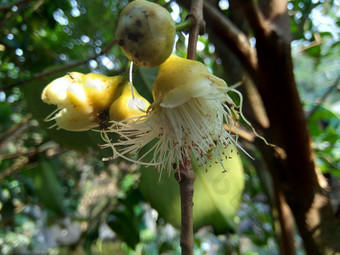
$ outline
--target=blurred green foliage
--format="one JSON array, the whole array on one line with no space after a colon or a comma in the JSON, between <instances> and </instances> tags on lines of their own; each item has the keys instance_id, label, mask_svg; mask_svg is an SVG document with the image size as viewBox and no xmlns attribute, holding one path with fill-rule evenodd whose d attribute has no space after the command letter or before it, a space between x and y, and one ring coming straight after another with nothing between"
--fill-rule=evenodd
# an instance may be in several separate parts
<instances>
[{"instance_id":1,"label":"blurred green foliage","mask_svg":"<svg viewBox=\"0 0 340 255\"><path fill-rule=\"evenodd\" d=\"M43 87L53 79L75 69L59 72L52 71L84 60L84 64L75 68L83 72L97 72L112 76L126 70L127 60L116 44L107 53L101 54L105 48L114 39L115 29L120 10L130 1L106 0L81 0L27 1L2 0L0 4L0 254L27 253L70 254L179 254L179 232L153 210L139 189L141 174L138 168L123 161L102 162L101 158L111 151L101 151L96 144L101 143L99 135L92 132L76 133L46 129L48 125L41 120L54 109L40 102L40 94ZM339 22L339 1L326 0L322 1L293 0L288 3L293 39L292 46L297 84L304 104L318 164L323 173L339 181L340 175L340 115L339 93L336 87L324 100L319 101L338 78L340 65ZM238 226L235 233L217 234L208 226L199 229L195 235L195 254L275 254L278 249L270 205L270 197L266 195L262 178L257 175L253 164L244 159L245 177L246 184L242 204L236 219ZM214 50L214 44L206 33L199 38L198 59L203 62L214 72L223 77L225 73ZM137 69L134 74L134 83L139 92L148 99L152 100L151 85L158 69ZM185 19L187 11L182 9L173 1L158 0L174 15L177 23ZM176 53L182 57L186 54L186 33L178 33ZM228 1L220 0L220 7ZM25 81L36 76L41 78ZM228 8L223 13L230 15Z\"/></svg>"}]
</instances>

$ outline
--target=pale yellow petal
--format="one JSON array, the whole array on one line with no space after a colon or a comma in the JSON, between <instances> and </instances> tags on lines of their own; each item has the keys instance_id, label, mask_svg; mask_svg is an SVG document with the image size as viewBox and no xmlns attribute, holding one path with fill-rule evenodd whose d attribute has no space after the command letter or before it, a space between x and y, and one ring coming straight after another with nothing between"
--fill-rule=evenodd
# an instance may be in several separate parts
<instances>
[{"instance_id":1,"label":"pale yellow petal","mask_svg":"<svg viewBox=\"0 0 340 255\"><path fill-rule=\"evenodd\" d=\"M95 127L99 125L98 124L94 122L94 119L92 115L88 114L81 113L74 108L72 107L68 107L70 108L65 108L58 112L55 119L58 127L59 128L71 131L85 131Z\"/></svg>"},{"instance_id":2,"label":"pale yellow petal","mask_svg":"<svg viewBox=\"0 0 340 255\"><path fill-rule=\"evenodd\" d=\"M161 65L153 85L153 96L155 101L160 100L161 106L169 108L175 107L184 103L191 99L209 95L216 90L211 87L218 86L227 86L227 84L221 79L213 75L206 66L199 62L182 58L173 55L169 58Z\"/></svg>"},{"instance_id":3,"label":"pale yellow petal","mask_svg":"<svg viewBox=\"0 0 340 255\"><path fill-rule=\"evenodd\" d=\"M94 73L90 73L85 76L85 80L83 85L85 93L94 110L98 112L102 111L109 108L112 103L117 96L117 94L119 91L119 85L123 82L124 78L122 76L118 76L108 77L104 75Z\"/></svg>"}]
</instances>

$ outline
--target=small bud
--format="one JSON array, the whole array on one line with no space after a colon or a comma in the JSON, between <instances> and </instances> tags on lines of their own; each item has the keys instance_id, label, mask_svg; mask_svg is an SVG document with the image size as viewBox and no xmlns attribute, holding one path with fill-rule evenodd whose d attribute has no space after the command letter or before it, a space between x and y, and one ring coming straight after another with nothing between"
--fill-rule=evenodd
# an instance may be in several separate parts
<instances>
[{"instance_id":1,"label":"small bud","mask_svg":"<svg viewBox=\"0 0 340 255\"><path fill-rule=\"evenodd\" d=\"M150 104L146 99L139 95L139 93L133 87L133 96L131 90L131 84L127 82L123 85L120 96L112 103L109 113L110 120L120 121L143 115L145 115L146 111Z\"/></svg>"}]
</instances>

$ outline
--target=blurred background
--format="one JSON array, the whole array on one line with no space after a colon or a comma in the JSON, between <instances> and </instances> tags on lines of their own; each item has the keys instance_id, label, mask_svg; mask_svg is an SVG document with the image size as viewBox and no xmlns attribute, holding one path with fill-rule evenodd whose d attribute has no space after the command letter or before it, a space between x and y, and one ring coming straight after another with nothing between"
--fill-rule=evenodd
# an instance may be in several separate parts
<instances>
[{"instance_id":1,"label":"blurred background","mask_svg":"<svg viewBox=\"0 0 340 255\"><path fill-rule=\"evenodd\" d=\"M103 163L101 158L110 155L110 150L101 150L98 145L104 143L97 132L71 132L47 128L52 124L42 121L55 108L40 102L41 90L51 81L71 71L92 72L113 76L125 71L128 61L114 40L116 26L120 11L130 1L98 0L87 1L83 0L0 0L0 254L179 254L179 199L177 184L170 175L163 174L159 182L159 175L152 169L145 169L119 159ZM318 168L328 177L334 188L331 197L336 211L340 195L340 94L338 85L340 72L340 0L292 0L288 2L293 40L291 44L295 76L311 134ZM195 198L195 254L278 254L277 219L273 206L268 176L261 174L261 157L254 147L242 140L249 153L257 158L255 163L243 154L230 165L230 172L237 172L239 182L232 187L230 179L219 179L215 174L199 175L194 194L206 194ZM215 74L232 84L238 80L225 67L215 49L217 43L207 33L199 37L197 59L205 64ZM138 68L134 74L134 84L141 95L152 101L151 90L157 69ZM174 1L160 1L156 1L168 9L176 23L182 22L189 13ZM181 57L186 55L187 36L186 32L177 32L174 52ZM228 0L214 1L226 17L232 16ZM299 235L296 233L297 254L304 254ZM228 189L237 190L234 194Z\"/></svg>"}]
</instances>

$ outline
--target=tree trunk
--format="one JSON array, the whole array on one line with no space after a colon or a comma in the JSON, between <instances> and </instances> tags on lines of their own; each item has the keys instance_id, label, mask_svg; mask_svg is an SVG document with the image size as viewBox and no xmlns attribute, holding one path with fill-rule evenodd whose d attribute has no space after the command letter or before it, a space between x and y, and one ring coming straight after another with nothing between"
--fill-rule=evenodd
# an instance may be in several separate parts
<instances>
[{"instance_id":1,"label":"tree trunk","mask_svg":"<svg viewBox=\"0 0 340 255\"><path fill-rule=\"evenodd\" d=\"M290 44L289 22L286 5L288 1L280 0L261 0L257 6L252 0L242 0L242 8L256 39L256 48L251 48L246 36L224 15L214 6L205 1L204 16L208 31L221 40L225 42L226 46L232 51L252 78L259 91L267 113L270 124L269 128L263 130L268 141L279 146L275 149L265 145L260 141L256 142L264 157L270 169L278 189L282 191L295 219L300 234L303 240L307 254L334 254L340 251L340 221L336 217L331 207L326 186L321 184L322 176L317 174L307 125L294 78ZM190 0L178 0L185 7L190 5Z\"/></svg>"}]
</instances>

